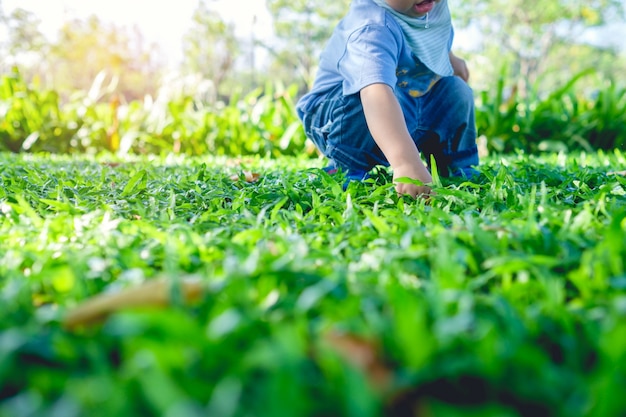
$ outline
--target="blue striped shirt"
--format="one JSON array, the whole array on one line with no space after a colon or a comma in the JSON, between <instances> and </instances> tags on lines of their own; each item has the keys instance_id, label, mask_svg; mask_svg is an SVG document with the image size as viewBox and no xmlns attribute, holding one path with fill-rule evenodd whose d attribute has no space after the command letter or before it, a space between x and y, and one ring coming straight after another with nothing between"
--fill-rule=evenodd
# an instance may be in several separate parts
<instances>
[{"instance_id":1,"label":"blue striped shirt","mask_svg":"<svg viewBox=\"0 0 626 417\"><path fill-rule=\"evenodd\" d=\"M450 63L448 52L450 51L449 37L452 25L447 0L442 0L434 4L433 9L422 18L410 17L401 13L396 11L383 0L373 0L376 4L385 9L389 12L400 26L407 42L415 55L419 58L422 63L435 73L444 76L453 75L453 70Z\"/></svg>"},{"instance_id":2,"label":"blue striped shirt","mask_svg":"<svg viewBox=\"0 0 626 417\"><path fill-rule=\"evenodd\" d=\"M437 3L429 15L429 27L418 31L421 48L414 50L414 42L409 42L401 25L390 11L378 5L372 0L353 0L349 11L335 29L322 54L313 88L299 100L297 107L299 114L309 112L332 91L341 86L344 95L355 94L367 86L376 83L388 84L393 90L403 109L412 106L412 98L424 95L443 76L452 75L453 72L449 62L449 52L452 44L453 32L446 0ZM447 62L448 69L441 62Z\"/></svg>"}]
</instances>

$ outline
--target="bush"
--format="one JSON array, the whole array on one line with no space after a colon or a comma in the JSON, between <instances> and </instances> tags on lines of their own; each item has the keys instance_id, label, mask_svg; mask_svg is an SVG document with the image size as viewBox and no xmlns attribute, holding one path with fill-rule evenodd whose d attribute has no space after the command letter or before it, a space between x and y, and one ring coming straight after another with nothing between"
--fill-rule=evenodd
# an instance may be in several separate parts
<instances>
[{"instance_id":1,"label":"bush","mask_svg":"<svg viewBox=\"0 0 626 417\"><path fill-rule=\"evenodd\" d=\"M577 85L582 78L596 77L593 70L586 70L574 76L560 88L548 94L542 94L536 86L525 98L513 87L507 86L507 74L503 71L494 89L480 92L477 102L476 118L478 134L486 137L489 148L494 151L507 153L519 150L530 152L550 150L556 151L601 149L608 150L616 148L623 149L626 144L626 89L617 85L615 81L599 79L593 83L598 86L591 91L581 92Z\"/></svg>"},{"instance_id":2,"label":"bush","mask_svg":"<svg viewBox=\"0 0 626 417\"><path fill-rule=\"evenodd\" d=\"M231 155L258 154L272 156L301 154L305 148L305 137L295 110L296 86L286 87L270 85L257 89L242 97L237 94L230 98L230 104L198 101L190 93L165 100L161 98L124 103L114 94L101 88L102 78L98 77L89 93L76 93L63 105L56 91L39 91L36 85L27 85L16 70L0 80L0 114L4 119L0 126L0 148L11 152L34 151L46 151L56 153L88 152L95 153L106 150L119 153L169 153ZM110 103L100 101L106 96L110 97Z\"/></svg>"},{"instance_id":3,"label":"bush","mask_svg":"<svg viewBox=\"0 0 626 417\"><path fill-rule=\"evenodd\" d=\"M268 84L245 95L235 93L227 103L194 97L192 91L171 96L162 93L155 98L126 103L113 93L113 87L103 88L104 74L99 75L88 93L77 92L62 104L57 91L40 91L36 85L26 85L18 70L0 79L0 148L11 152L44 151L56 153L108 152L143 154L175 153L188 154L287 156L315 153L311 146L306 147L306 139L295 109L297 87ZM593 90L580 92L579 80L596 76L589 70L576 75L560 88L546 95L536 89L523 96L510 86L504 71L493 90L478 92L476 116L478 134L485 137L490 150L505 153L521 150L528 152L563 150L623 149L626 143L626 89L612 80L597 79Z\"/></svg>"}]
</instances>

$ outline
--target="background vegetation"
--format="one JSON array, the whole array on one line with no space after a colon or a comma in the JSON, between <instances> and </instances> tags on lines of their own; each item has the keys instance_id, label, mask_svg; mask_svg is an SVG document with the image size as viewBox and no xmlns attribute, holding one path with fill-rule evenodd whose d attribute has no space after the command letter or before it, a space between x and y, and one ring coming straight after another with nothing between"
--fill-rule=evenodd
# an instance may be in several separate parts
<instances>
[{"instance_id":1,"label":"background vegetation","mask_svg":"<svg viewBox=\"0 0 626 417\"><path fill-rule=\"evenodd\" d=\"M68 20L53 42L42 36L36 16L20 8L0 18L9 35L0 47L9 58L0 63L0 148L11 151L94 152L105 150L123 153L181 152L186 153L289 155L302 152L314 154L297 123L292 104L311 86L318 55L332 29L349 6L349 0L316 3L267 0L267 6L275 20L275 39L270 43L237 38L235 29L206 3L200 0L182 45L184 57L177 72L165 73L156 46L148 44L138 30L110 25L93 16L86 21ZM530 8L524 3L490 1L450 3L457 25L456 52L468 60L472 73L471 83L476 93L478 132L489 150L499 152L623 148L626 138L626 87L619 71L626 66L626 59L617 42L593 42L608 25L624 22L624 5L621 1L605 0L595 2L550 0L538 8ZM259 47L268 53L266 63L254 60Z\"/></svg>"}]
</instances>

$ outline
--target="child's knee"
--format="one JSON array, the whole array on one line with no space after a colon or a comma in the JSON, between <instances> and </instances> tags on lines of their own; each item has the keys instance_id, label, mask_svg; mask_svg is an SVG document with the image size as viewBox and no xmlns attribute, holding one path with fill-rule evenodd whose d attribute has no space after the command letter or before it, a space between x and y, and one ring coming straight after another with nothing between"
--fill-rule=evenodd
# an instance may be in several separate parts
<instances>
[{"instance_id":1,"label":"child's knee","mask_svg":"<svg viewBox=\"0 0 626 417\"><path fill-rule=\"evenodd\" d=\"M472 88L464 81L458 77L451 77L454 78L455 87L454 87L457 94L458 99L459 103L461 103L468 108L474 108L474 94Z\"/></svg>"},{"instance_id":2,"label":"child's knee","mask_svg":"<svg viewBox=\"0 0 626 417\"><path fill-rule=\"evenodd\" d=\"M454 105L457 106L457 110L473 111L474 107L474 94L472 88L463 80L459 77L456 76L444 77L440 82L444 82L444 87L450 96L455 98L453 99Z\"/></svg>"}]
</instances>

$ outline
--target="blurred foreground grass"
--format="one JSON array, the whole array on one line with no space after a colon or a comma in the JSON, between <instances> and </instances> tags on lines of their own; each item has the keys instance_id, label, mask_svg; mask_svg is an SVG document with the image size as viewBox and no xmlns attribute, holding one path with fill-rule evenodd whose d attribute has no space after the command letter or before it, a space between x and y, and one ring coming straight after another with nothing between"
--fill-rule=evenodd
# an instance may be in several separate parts
<instances>
[{"instance_id":1,"label":"blurred foreground grass","mask_svg":"<svg viewBox=\"0 0 626 417\"><path fill-rule=\"evenodd\" d=\"M444 180L430 204L396 196L388 173L382 169L367 183L354 183L343 193L340 180L318 169L322 162L302 159L152 158L119 159L2 154L0 163L0 415L125 416L376 416L451 415L618 416L626 411L623 388L626 377L626 177L626 155L617 151L593 154L493 157L481 165L482 176L478 181ZM99 325L68 331L60 325L67 312L94 295L121 291L159 278L166 282L171 300L169 308L121 310ZM180 287L192 280L203 285L203 295L193 303L184 303Z\"/></svg>"}]
</instances>

